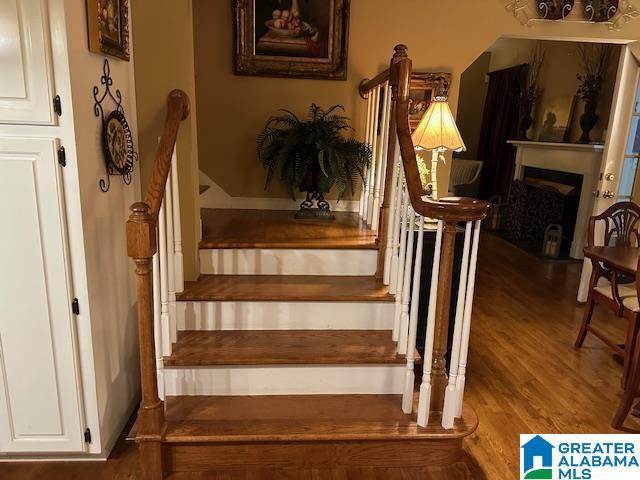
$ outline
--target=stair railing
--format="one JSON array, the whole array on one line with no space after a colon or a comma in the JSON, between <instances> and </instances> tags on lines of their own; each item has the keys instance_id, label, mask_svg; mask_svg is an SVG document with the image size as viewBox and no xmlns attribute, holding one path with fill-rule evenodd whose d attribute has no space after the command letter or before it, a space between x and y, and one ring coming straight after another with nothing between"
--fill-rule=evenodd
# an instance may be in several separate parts
<instances>
[{"instance_id":1,"label":"stair railing","mask_svg":"<svg viewBox=\"0 0 640 480\"><path fill-rule=\"evenodd\" d=\"M143 478L162 478L161 455L160 445L164 420L164 405L159 396L159 381L157 367L161 360L165 342L159 342L163 334L155 335L156 330L162 332L162 311L165 302L169 316L172 293L175 304L175 292L182 288L182 270L181 243L179 239L179 198L165 192L177 189L177 172L175 168L175 145L180 123L189 116L189 98L182 90L174 90L168 95L166 119L155 158L144 201L135 203L131 207L132 212L126 224L128 256L134 260L137 288L141 389L142 397L136 425L142 463L146 466ZM169 213L170 209L176 212L175 216Z\"/></svg>"},{"instance_id":2,"label":"stair railing","mask_svg":"<svg viewBox=\"0 0 640 480\"><path fill-rule=\"evenodd\" d=\"M176 149L174 148L171 158L170 172L167 180L158 218L157 239L158 248L153 258L154 331L157 379L159 397L164 400L164 390L165 382L163 357L171 356L173 344L177 341L178 325L176 295L184 291L183 259L181 233L180 206Z\"/></svg>"},{"instance_id":3,"label":"stair railing","mask_svg":"<svg viewBox=\"0 0 640 480\"><path fill-rule=\"evenodd\" d=\"M398 353L406 355L407 361L402 406L404 413L412 413L414 401L414 373L424 238L425 230L435 229L436 238L428 303L422 376L417 411L417 423L422 426L440 425L445 429L453 429L456 418L461 418L465 383L472 308L481 220L486 216L488 205L485 201L465 198L446 198L435 201L428 198L420 176L409 123L409 96L412 65L405 45L396 45L390 68L371 80L363 80L358 91L368 101L366 140L372 147L376 161L369 170L369 185L363 188L360 215L368 221L368 208L376 205L375 198L376 180L380 178L379 216L378 233L379 246L378 273L396 299L392 335L397 344ZM464 234L460 279L458 283L450 367L447 375L446 361L456 234ZM390 91L393 96L381 105L390 113L387 119L377 113L380 91ZM381 140L386 147L380 147Z\"/></svg>"}]
</instances>

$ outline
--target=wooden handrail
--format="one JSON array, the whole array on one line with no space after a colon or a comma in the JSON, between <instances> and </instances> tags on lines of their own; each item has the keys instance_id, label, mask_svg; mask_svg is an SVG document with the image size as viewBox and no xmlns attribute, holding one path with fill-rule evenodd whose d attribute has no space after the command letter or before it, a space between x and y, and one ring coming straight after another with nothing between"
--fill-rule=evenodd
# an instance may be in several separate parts
<instances>
[{"instance_id":1,"label":"wooden handrail","mask_svg":"<svg viewBox=\"0 0 640 480\"><path fill-rule=\"evenodd\" d=\"M137 440L140 444L140 459L143 466L141 480L148 480L162 478L161 444L164 421L164 405L158 395L154 333L152 270L152 259L157 250L156 227L159 214L171 165L171 158L175 145L180 123L189 116L189 100L187 94L180 90L173 90L167 97L167 114L159 145L155 157L152 171L144 202L134 203L131 207L132 212L126 224L127 246L128 256L133 259L135 266L138 308L138 321L140 356L141 393L142 397L138 414L137 429Z\"/></svg>"},{"instance_id":2,"label":"wooden handrail","mask_svg":"<svg viewBox=\"0 0 640 480\"><path fill-rule=\"evenodd\" d=\"M411 132L409 120L409 98L411 67L411 59L403 58L391 68L397 69L398 92L397 105L397 133L406 180L410 198L414 210L423 216L446 221L471 221L485 219L489 205L488 202L479 199L453 197L440 199L436 201L423 198L425 193L419 173L415 150L411 136Z\"/></svg>"},{"instance_id":3,"label":"wooden handrail","mask_svg":"<svg viewBox=\"0 0 640 480\"><path fill-rule=\"evenodd\" d=\"M151 216L155 219L157 219L171 164L171 159L175 144L179 128L180 122L184 120L189 116L190 110L189 98L184 91L176 89L170 92L167 99L167 111L164 128L161 137L156 153L152 172L149 184L146 191L145 202L149 207Z\"/></svg>"},{"instance_id":4,"label":"wooden handrail","mask_svg":"<svg viewBox=\"0 0 640 480\"><path fill-rule=\"evenodd\" d=\"M363 79L359 85L358 89L360 95L363 99L367 99L370 91L388 81L390 77L391 71L390 69L387 69L382 72L372 79Z\"/></svg>"}]
</instances>

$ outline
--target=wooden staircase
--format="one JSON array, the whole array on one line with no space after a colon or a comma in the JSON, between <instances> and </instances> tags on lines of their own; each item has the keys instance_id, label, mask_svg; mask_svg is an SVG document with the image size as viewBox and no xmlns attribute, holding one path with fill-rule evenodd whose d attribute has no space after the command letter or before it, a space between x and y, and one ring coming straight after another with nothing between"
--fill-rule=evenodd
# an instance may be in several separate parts
<instances>
[{"instance_id":1,"label":"wooden staircase","mask_svg":"<svg viewBox=\"0 0 640 480\"><path fill-rule=\"evenodd\" d=\"M199 248L201 275L196 282L181 282L179 228L172 215L180 208L169 187L177 184L174 149L178 125L188 114L188 101L182 91L170 94L166 124L146 200L134 205L127 226L129 256L134 260L138 282L142 399L138 417L129 438L139 444L143 480L214 478L220 470L265 469L385 468L385 478L403 478L400 468L418 468L430 478L470 478L462 457L462 440L478 426L475 413L455 398L463 391L466 348L471 307L461 308L456 323L454 363L462 383L448 382L445 363L455 233L458 222L466 222L465 256L474 269L479 222L486 213L486 204L470 201L424 202L408 129L408 78L411 64L398 46L390 70L362 88L397 90L393 102L386 96L387 122L398 111L399 124L391 123L384 139L397 132L401 148L375 157L389 166L370 167L389 180L383 194L381 187L372 211L336 214L336 221L293 220L293 212L202 210L204 236ZM426 215L438 220L434 275L438 280L432 288L424 376L420 371L421 360L416 352L417 300L411 305L407 297L411 283L416 297L420 283L420 259L412 249L416 232L416 251L421 253ZM406 264L404 282L389 282L390 270ZM377 231L360 218L376 218ZM475 230L475 250L470 247L472 226ZM371 134L386 129L367 128Z\"/></svg>"}]
</instances>

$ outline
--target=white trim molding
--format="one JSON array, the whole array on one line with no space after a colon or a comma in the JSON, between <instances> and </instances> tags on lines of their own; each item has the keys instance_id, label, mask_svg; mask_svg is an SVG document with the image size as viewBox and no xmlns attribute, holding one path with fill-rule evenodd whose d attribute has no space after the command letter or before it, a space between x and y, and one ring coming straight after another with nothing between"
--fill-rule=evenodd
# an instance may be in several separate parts
<instances>
[{"instance_id":1,"label":"white trim molding","mask_svg":"<svg viewBox=\"0 0 640 480\"><path fill-rule=\"evenodd\" d=\"M235 197L230 195L213 180L200 170L199 175L199 184L208 186L209 189L200 195L200 208L238 209L273 210L288 210L295 211L299 209L299 204L305 199L302 197L294 199L288 198L248 197ZM330 200L332 212L357 212L359 209L359 200L341 200L338 202L334 200Z\"/></svg>"}]
</instances>

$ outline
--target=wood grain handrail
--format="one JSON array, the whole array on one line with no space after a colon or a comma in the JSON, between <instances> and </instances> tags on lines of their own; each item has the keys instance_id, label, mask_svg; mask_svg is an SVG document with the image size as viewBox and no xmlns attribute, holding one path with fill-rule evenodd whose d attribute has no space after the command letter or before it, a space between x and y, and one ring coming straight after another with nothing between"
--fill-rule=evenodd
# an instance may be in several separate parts
<instances>
[{"instance_id":1,"label":"wood grain handrail","mask_svg":"<svg viewBox=\"0 0 640 480\"><path fill-rule=\"evenodd\" d=\"M358 89L359 93L362 98L367 99L370 91L377 87L381 85L390 79L392 69L388 68L374 77L373 79L363 79L360 83Z\"/></svg>"},{"instance_id":2,"label":"wood grain handrail","mask_svg":"<svg viewBox=\"0 0 640 480\"><path fill-rule=\"evenodd\" d=\"M164 127L156 153L153 167L144 202L149 206L149 213L153 219L157 219L160 209L171 164L171 160L176 141L180 123L188 117L190 112L189 96L182 90L177 89L170 92L167 98L167 112Z\"/></svg>"},{"instance_id":3,"label":"wood grain handrail","mask_svg":"<svg viewBox=\"0 0 640 480\"><path fill-rule=\"evenodd\" d=\"M410 199L413 208L420 215L445 221L471 221L485 219L489 205L486 201L470 198L461 198L457 197L443 198L438 200L424 199L425 192L419 172L415 150L411 135L409 119L409 103L410 81L412 62L408 57L400 58L390 68L396 71L391 74L397 82L396 113L396 127L401 156Z\"/></svg>"}]
</instances>

